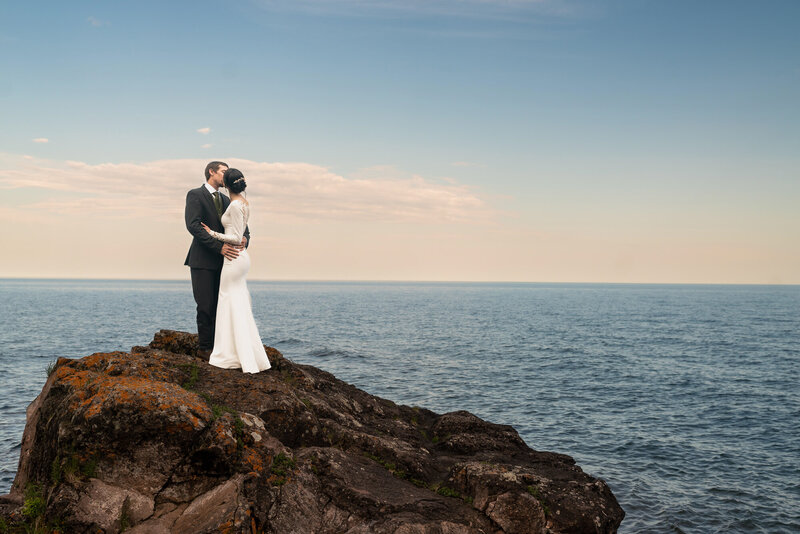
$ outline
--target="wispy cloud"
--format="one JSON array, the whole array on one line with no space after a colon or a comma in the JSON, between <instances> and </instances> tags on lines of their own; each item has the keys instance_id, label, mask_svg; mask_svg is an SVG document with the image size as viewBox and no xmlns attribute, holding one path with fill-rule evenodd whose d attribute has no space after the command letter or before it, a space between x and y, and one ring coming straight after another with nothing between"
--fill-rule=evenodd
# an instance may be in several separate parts
<instances>
[{"instance_id":1,"label":"wispy cloud","mask_svg":"<svg viewBox=\"0 0 800 534\"><path fill-rule=\"evenodd\" d=\"M205 128L201 128L197 129L197 132L201 134L205 135L210 133L211 129L210 127L203 127Z\"/></svg>"},{"instance_id":2,"label":"wispy cloud","mask_svg":"<svg viewBox=\"0 0 800 534\"><path fill-rule=\"evenodd\" d=\"M401 16L426 15L460 17L482 17L516 13L529 13L562 17L573 15L579 11L577 4L579 0L256 0L264 9L300 11L315 15L386 16Z\"/></svg>"},{"instance_id":3,"label":"wispy cloud","mask_svg":"<svg viewBox=\"0 0 800 534\"><path fill-rule=\"evenodd\" d=\"M486 165L481 163L466 161L455 161L457 162L452 162L451 165L457 167L486 167Z\"/></svg>"},{"instance_id":4,"label":"wispy cloud","mask_svg":"<svg viewBox=\"0 0 800 534\"><path fill-rule=\"evenodd\" d=\"M212 147L212 144L208 143L201 145L201 148L206 149L208 149Z\"/></svg>"},{"instance_id":5,"label":"wispy cloud","mask_svg":"<svg viewBox=\"0 0 800 534\"><path fill-rule=\"evenodd\" d=\"M90 16L87 20L90 24L91 26L96 27L109 26L110 22L98 19L92 16Z\"/></svg>"},{"instance_id":6,"label":"wispy cloud","mask_svg":"<svg viewBox=\"0 0 800 534\"><path fill-rule=\"evenodd\" d=\"M241 159L226 159L230 165L243 171L247 178L249 198L264 212L287 219L361 221L477 222L490 220L495 214L478 193L468 186L456 183L435 183L420 176L405 174L391 168L373 170L357 177L345 177L315 164L259 162ZM30 206L56 213L82 215L113 215L118 217L163 216L171 218L182 212L186 191L203 183L202 171L207 160L165 160L142 163L109 163L93 165L76 161L56 162L18 158L16 165L4 165L0 170L0 189L31 188L53 191L52 199Z\"/></svg>"},{"instance_id":7,"label":"wispy cloud","mask_svg":"<svg viewBox=\"0 0 800 534\"><path fill-rule=\"evenodd\" d=\"M32 141L35 143L45 144L50 142L48 138L35 138Z\"/></svg>"}]
</instances>

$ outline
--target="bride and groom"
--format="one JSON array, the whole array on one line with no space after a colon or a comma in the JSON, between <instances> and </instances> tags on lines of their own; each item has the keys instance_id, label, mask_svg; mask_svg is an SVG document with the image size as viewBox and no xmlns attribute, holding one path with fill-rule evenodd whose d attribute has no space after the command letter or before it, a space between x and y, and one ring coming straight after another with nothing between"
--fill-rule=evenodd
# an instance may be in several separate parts
<instances>
[{"instance_id":1,"label":"bride and groom","mask_svg":"<svg viewBox=\"0 0 800 534\"><path fill-rule=\"evenodd\" d=\"M186 227L194 238L184 264L190 267L193 293L197 306L197 316L199 355L215 366L228 369L240 369L244 372L255 373L271 368L252 313L250 296L246 284L246 276L250 266L250 260L247 250L250 238L248 223L250 210L248 202L243 194L247 184L241 172L220 161L213 161L207 165L205 171L206 183L200 187L189 191L186 198L185 217ZM219 191L222 186L228 190L230 198Z\"/></svg>"}]
</instances>

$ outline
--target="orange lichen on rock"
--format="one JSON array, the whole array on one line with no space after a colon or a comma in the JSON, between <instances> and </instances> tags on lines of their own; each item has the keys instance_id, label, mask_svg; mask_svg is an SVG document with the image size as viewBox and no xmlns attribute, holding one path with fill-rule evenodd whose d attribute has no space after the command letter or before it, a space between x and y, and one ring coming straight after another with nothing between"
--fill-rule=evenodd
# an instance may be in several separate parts
<instances>
[{"instance_id":1,"label":"orange lichen on rock","mask_svg":"<svg viewBox=\"0 0 800 534\"><path fill-rule=\"evenodd\" d=\"M133 410L145 413L152 412L175 414L179 419L170 426L183 431L196 430L205 427L205 422L212 417L211 410L197 394L190 392L175 384L132 376L110 376L102 372L75 369L71 366L62 366L57 371L56 384L67 387L70 391L70 408L82 414L87 420L100 414L105 410L124 411ZM109 369L100 364L112 354L95 354L82 361L90 360L85 367L97 369Z\"/></svg>"},{"instance_id":2,"label":"orange lichen on rock","mask_svg":"<svg viewBox=\"0 0 800 534\"><path fill-rule=\"evenodd\" d=\"M264 458L260 453L249 447L245 446L242 456L242 464L253 473L259 475L264 471Z\"/></svg>"},{"instance_id":3,"label":"orange lichen on rock","mask_svg":"<svg viewBox=\"0 0 800 534\"><path fill-rule=\"evenodd\" d=\"M156 352L143 354L135 353L111 352L109 353L96 353L75 362L79 368L103 373L112 376L117 375L134 376L157 381L172 381L174 373L164 355Z\"/></svg>"},{"instance_id":4,"label":"orange lichen on rock","mask_svg":"<svg viewBox=\"0 0 800 534\"><path fill-rule=\"evenodd\" d=\"M222 418L216 420L210 430L214 444L222 448L227 454L231 455L235 453L237 448L237 443L229 424L230 416L226 414Z\"/></svg>"}]
</instances>

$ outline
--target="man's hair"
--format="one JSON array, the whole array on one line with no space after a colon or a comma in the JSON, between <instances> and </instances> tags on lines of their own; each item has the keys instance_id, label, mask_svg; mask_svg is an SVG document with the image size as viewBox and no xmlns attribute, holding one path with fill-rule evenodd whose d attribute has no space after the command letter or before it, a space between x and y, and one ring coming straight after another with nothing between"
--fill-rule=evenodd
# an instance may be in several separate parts
<instances>
[{"instance_id":1,"label":"man's hair","mask_svg":"<svg viewBox=\"0 0 800 534\"><path fill-rule=\"evenodd\" d=\"M215 172L222 166L229 167L226 163L219 161L212 161L206 166L205 171L205 176L207 181L210 177L211 172Z\"/></svg>"}]
</instances>

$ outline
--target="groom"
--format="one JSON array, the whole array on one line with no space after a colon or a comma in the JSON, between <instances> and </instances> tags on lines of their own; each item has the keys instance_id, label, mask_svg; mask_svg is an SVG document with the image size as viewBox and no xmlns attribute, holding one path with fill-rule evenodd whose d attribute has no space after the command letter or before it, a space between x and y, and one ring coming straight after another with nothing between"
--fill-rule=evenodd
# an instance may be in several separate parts
<instances>
[{"instance_id":1,"label":"groom","mask_svg":"<svg viewBox=\"0 0 800 534\"><path fill-rule=\"evenodd\" d=\"M221 271L224 259L234 260L242 248L247 246L249 241L249 228L245 228L244 237L240 246L224 243L211 237L200 223L204 223L214 231L225 232L220 219L230 203L230 199L217 190L224 185L223 174L229 168L225 162L212 161L205 168L206 184L187 193L185 211L185 224L193 239L185 263L190 267L193 293L197 306L197 319L199 351L198 355L208 361L213 346L216 312Z\"/></svg>"}]
</instances>

